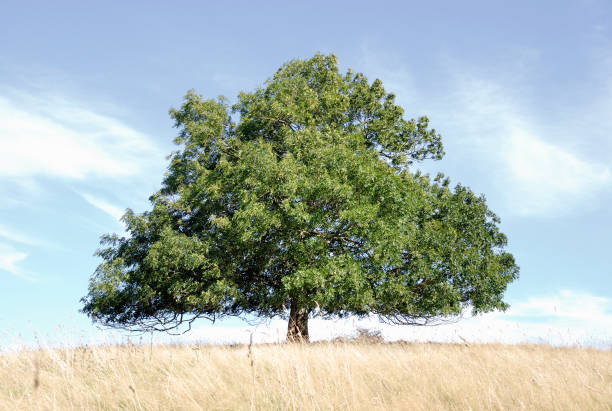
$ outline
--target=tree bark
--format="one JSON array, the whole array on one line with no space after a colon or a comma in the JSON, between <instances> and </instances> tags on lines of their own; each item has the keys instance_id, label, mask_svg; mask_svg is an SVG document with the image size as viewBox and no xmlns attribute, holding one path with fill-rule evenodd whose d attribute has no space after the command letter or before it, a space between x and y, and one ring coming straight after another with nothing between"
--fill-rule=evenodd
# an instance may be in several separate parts
<instances>
[{"instance_id":1,"label":"tree bark","mask_svg":"<svg viewBox=\"0 0 612 411\"><path fill-rule=\"evenodd\" d=\"M287 342L309 342L308 323L308 310L300 306L294 297L291 301L290 314L288 326L287 337Z\"/></svg>"}]
</instances>

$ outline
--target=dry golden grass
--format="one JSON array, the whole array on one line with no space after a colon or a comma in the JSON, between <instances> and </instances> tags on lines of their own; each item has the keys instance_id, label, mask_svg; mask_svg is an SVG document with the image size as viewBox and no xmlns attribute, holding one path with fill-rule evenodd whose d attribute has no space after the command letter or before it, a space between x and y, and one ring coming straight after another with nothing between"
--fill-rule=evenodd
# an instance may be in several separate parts
<instances>
[{"instance_id":1,"label":"dry golden grass","mask_svg":"<svg viewBox=\"0 0 612 411\"><path fill-rule=\"evenodd\" d=\"M0 409L40 410L63 409L132 409L155 410L228 409L405 409L409 410L430 409L540 409L583 410L612 409L612 351L578 348L558 348L536 345L502 345L327 343L312 344L236 346L118 346L61 350L39 350L0 355Z\"/></svg>"}]
</instances>

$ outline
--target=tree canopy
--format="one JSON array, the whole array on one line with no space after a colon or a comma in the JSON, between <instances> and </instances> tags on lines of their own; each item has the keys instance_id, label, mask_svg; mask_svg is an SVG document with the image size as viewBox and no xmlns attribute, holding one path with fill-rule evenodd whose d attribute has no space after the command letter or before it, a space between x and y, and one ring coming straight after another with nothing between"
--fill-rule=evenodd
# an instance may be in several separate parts
<instances>
[{"instance_id":1,"label":"tree canopy","mask_svg":"<svg viewBox=\"0 0 612 411\"><path fill-rule=\"evenodd\" d=\"M227 316L289 317L288 339L308 338L307 318L315 311L324 316L375 315L396 324L428 324L457 315L469 307L475 314L508 307L502 298L508 284L519 276L513 255L505 251L506 237L498 228L499 220L488 208L484 199L460 184L451 189L448 178L440 174L433 179L414 170L416 161L441 159L444 153L440 134L430 127L428 117L406 120L392 93L387 93L379 79L370 83L362 73L340 74L336 57L318 54L307 60L293 60L283 65L263 86L250 93L241 91L233 107L223 98L208 100L190 90L179 108L169 111L179 133L161 189L150 197L152 210L137 215L129 209L123 218L128 236L103 235L97 255L104 259L90 279L89 292L82 300L85 314L105 324L135 330L173 330L201 317L213 320Z\"/></svg>"}]
</instances>

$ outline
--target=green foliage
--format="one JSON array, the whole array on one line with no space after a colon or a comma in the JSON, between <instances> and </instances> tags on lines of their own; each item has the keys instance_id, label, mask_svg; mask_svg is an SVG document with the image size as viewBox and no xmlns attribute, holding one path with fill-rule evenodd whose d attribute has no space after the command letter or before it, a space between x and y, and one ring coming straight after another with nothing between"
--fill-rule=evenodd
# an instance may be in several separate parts
<instances>
[{"instance_id":1,"label":"green foliage","mask_svg":"<svg viewBox=\"0 0 612 411\"><path fill-rule=\"evenodd\" d=\"M459 185L452 189L442 174L433 179L409 169L415 161L443 158L441 136L429 126L427 117L405 121L402 110L378 79L371 83L360 73L339 74L336 57L317 54L309 60L295 60L283 65L265 85L251 93L240 93L237 104L230 108L224 100L207 100L190 90L181 107L170 112L180 135L174 140L180 148L170 156L170 165L160 191L151 197L152 211L137 215L129 211L124 217L129 237L105 236L98 254L103 260L91 280L83 311L102 323L132 329L169 329L199 317L214 318L251 313L261 317L284 315L292 300L310 312L318 308L322 314L334 316L378 314L382 318L395 323L423 324L460 313L468 305L477 313L508 307L502 300L507 284L519 276L512 254L503 251L507 239L497 228L498 218L487 208L484 198ZM240 115L237 123L232 122L231 113Z\"/></svg>"}]
</instances>

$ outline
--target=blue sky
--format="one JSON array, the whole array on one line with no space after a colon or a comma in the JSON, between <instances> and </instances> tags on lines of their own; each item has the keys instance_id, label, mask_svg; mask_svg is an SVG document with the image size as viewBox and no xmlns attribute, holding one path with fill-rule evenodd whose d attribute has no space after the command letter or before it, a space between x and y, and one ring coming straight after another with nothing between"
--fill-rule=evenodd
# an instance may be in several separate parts
<instances>
[{"instance_id":1,"label":"blue sky","mask_svg":"<svg viewBox=\"0 0 612 411\"><path fill-rule=\"evenodd\" d=\"M97 260L94 256L100 234L122 231L118 218L128 206L139 212L148 209L148 196L159 188L176 133L168 116L169 107L178 106L186 91L193 88L208 98L224 95L233 100L240 90L251 90L264 82L282 63L294 58L308 58L316 52L337 53L343 71L350 67L371 79L381 78L388 91L394 91L409 118L426 114L443 137L447 155L445 160L418 165L427 172L443 171L453 180L486 194L490 207L498 214L521 269L521 278L507 289L510 312L476 319L489 325L511 322L537 333L557 327L577 330L575 334L612 339L605 331L612 328L612 269L609 263L612 214L612 7L608 1L585 0L568 2L491 1L389 2L267 2L263 6L246 1L215 5L202 2L105 2L94 5L83 2L3 2L0 23L0 324L5 339L17 336L28 342L34 334L53 335L61 326L85 333L95 330L78 310Z\"/></svg>"}]
</instances>

